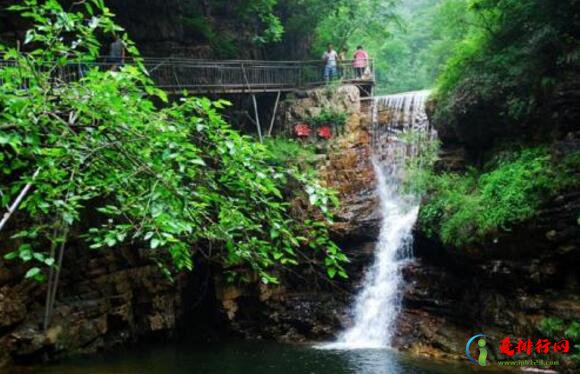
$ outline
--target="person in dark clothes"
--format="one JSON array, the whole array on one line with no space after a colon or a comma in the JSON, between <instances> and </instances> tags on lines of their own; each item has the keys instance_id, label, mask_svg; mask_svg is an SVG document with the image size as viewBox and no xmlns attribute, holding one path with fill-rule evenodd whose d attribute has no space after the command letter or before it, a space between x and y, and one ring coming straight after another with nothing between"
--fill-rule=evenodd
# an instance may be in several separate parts
<instances>
[{"instance_id":1,"label":"person in dark clothes","mask_svg":"<svg viewBox=\"0 0 580 374\"><path fill-rule=\"evenodd\" d=\"M110 48L108 60L112 64L111 71L117 71L119 67L124 64L125 56L125 47L123 42L119 36L115 35L115 40L110 44Z\"/></svg>"}]
</instances>

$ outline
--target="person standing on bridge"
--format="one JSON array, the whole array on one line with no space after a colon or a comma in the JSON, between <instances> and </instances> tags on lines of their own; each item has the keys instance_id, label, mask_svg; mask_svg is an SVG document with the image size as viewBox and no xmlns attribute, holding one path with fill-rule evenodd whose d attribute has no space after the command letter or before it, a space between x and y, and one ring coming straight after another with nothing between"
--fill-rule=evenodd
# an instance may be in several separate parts
<instances>
[{"instance_id":1,"label":"person standing on bridge","mask_svg":"<svg viewBox=\"0 0 580 374\"><path fill-rule=\"evenodd\" d=\"M111 69L113 71L117 71L119 66L124 65L125 55L125 47L123 42L119 36L115 34L115 39L110 45L109 58L109 62L112 64Z\"/></svg>"},{"instance_id":2,"label":"person standing on bridge","mask_svg":"<svg viewBox=\"0 0 580 374\"><path fill-rule=\"evenodd\" d=\"M353 57L354 58L353 65L356 75L356 79L362 79L365 73L365 71L368 66L368 62L369 58L368 54L361 45L359 45Z\"/></svg>"},{"instance_id":3,"label":"person standing on bridge","mask_svg":"<svg viewBox=\"0 0 580 374\"><path fill-rule=\"evenodd\" d=\"M324 78L327 83L329 80L335 78L337 75L337 65L338 55L336 51L334 50L333 45L329 42L327 49L327 51L323 54L322 58L324 63Z\"/></svg>"}]
</instances>

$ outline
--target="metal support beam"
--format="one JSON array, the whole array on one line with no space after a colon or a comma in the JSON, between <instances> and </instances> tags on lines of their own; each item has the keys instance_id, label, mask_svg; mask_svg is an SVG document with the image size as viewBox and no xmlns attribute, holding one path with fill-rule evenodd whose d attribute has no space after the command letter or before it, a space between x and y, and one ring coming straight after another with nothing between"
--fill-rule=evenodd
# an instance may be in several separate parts
<instances>
[{"instance_id":1,"label":"metal support beam","mask_svg":"<svg viewBox=\"0 0 580 374\"><path fill-rule=\"evenodd\" d=\"M251 94L254 108L256 123L259 139L262 144L263 140L260 122L259 115L258 107L256 98L255 94Z\"/></svg>"},{"instance_id":2,"label":"metal support beam","mask_svg":"<svg viewBox=\"0 0 580 374\"><path fill-rule=\"evenodd\" d=\"M271 137L271 135L273 128L276 116L279 100L281 95L281 91L278 91L274 107L271 119L270 126L268 132L268 137Z\"/></svg>"},{"instance_id":3,"label":"metal support beam","mask_svg":"<svg viewBox=\"0 0 580 374\"><path fill-rule=\"evenodd\" d=\"M32 184L38 175L41 169L39 167L33 175L30 182L26 184L14 201L8 208L7 212L3 216L0 222L0 232L4 226L7 222L11 216L17 209L19 205L26 195L32 186Z\"/></svg>"},{"instance_id":4,"label":"metal support beam","mask_svg":"<svg viewBox=\"0 0 580 374\"><path fill-rule=\"evenodd\" d=\"M246 118L253 124L256 125L256 123L254 119L255 118L253 118L247 113L245 113Z\"/></svg>"}]
</instances>

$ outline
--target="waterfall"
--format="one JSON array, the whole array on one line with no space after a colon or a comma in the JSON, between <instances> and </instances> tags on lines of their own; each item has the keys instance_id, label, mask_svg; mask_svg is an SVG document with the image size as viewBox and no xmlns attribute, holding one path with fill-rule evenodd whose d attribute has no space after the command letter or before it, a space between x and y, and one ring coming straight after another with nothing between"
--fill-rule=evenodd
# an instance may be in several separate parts
<instances>
[{"instance_id":1,"label":"waterfall","mask_svg":"<svg viewBox=\"0 0 580 374\"><path fill-rule=\"evenodd\" d=\"M373 110L372 139L372 163L376 178L376 187L381 217L380 233L375 247L373 263L364 276L361 292L357 295L352 312L354 325L341 333L337 341L323 346L328 349L385 348L389 346L394 333L394 323L401 306L402 268L412 257L412 230L418 215L419 205L419 197L401 192L401 186L405 163L421 151L421 145L433 138L425 111L425 103L429 91L420 91L375 98Z\"/></svg>"}]
</instances>

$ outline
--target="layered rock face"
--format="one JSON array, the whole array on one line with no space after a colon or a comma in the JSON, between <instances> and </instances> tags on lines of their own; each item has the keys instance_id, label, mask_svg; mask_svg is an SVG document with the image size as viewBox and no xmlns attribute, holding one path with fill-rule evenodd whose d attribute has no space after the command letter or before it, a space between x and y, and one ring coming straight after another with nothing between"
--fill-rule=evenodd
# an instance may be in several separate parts
<instances>
[{"instance_id":1,"label":"layered rock face","mask_svg":"<svg viewBox=\"0 0 580 374\"><path fill-rule=\"evenodd\" d=\"M546 319L561 319L567 328L573 321L580 321L580 227L577 220L580 209L580 192L569 190L546 202L534 217L511 228L502 231L486 242L457 248L450 247L429 239L417 228L415 238L416 261L405 270L406 283L403 312L400 316L398 334L394 342L398 348L426 356L465 360L465 344L468 338L478 333L485 333L492 343L490 359L507 359L505 355L499 356L498 348L501 340L509 336L515 341L522 338L559 340L564 337L563 328L549 336L541 326ZM465 171L466 165L474 165L492 156L490 141L498 143L507 138L551 144L553 160L557 163L564 157L580 150L580 134L577 130L578 100L577 82L571 81L548 100L543 111L544 117L535 120L535 124L515 134L505 129L500 133L491 132L483 134L490 139L484 141L479 127L471 128L471 122L465 121L461 129L446 126L442 123L435 123L442 141L442 151L436 168L448 171ZM560 370L573 370L574 364L569 355L551 356L561 361ZM488 123L491 119L480 115L479 123ZM475 116L481 114L473 111L465 114Z\"/></svg>"},{"instance_id":2,"label":"layered rock face","mask_svg":"<svg viewBox=\"0 0 580 374\"><path fill-rule=\"evenodd\" d=\"M299 122L308 122L310 119L319 115L326 110L345 112L351 115L360 112L360 93L358 88L353 85L342 85L336 88L330 87L317 88L305 91L300 91L287 95L286 99L280 104L280 109L283 114L283 123L288 130L291 130L292 125Z\"/></svg>"},{"instance_id":3,"label":"layered rock face","mask_svg":"<svg viewBox=\"0 0 580 374\"><path fill-rule=\"evenodd\" d=\"M288 99L282 108L288 124L307 120L325 110L331 109L348 112L348 117L343 134L335 139L327 150L325 159L321 164L321 175L326 184L337 191L341 202L339 211L335 215L335 223L330 231L333 238L348 255L351 260L347 270L351 278L346 281L330 280L317 269L310 268L307 264L280 275L281 286L270 286L251 284L241 288L218 284L218 298L229 319L233 331L246 338L259 338L295 342L331 339L348 323L350 306L356 293L356 287L372 257L372 253L380 222L380 216L376 210L378 197L375 192L375 178L370 159L370 143L369 128L371 121L370 116L361 113L358 89L353 86L344 86L333 92L324 88L306 91Z\"/></svg>"},{"instance_id":4,"label":"layered rock face","mask_svg":"<svg viewBox=\"0 0 580 374\"><path fill-rule=\"evenodd\" d=\"M539 328L544 317L559 318L565 321L580 321L580 286L578 269L580 264L580 228L577 223L577 213L580 208L580 193L574 192L560 196L545 206L535 218L499 236L496 240L485 245L469 248L446 248L424 237L420 232L416 233L416 261L405 270L406 283L403 312L399 319L399 327L395 345L401 349L428 356L465 360L465 343L469 337L478 333L485 333L493 343L492 358L497 358L499 342L507 336L514 338L546 338L553 341L563 338L560 333L549 337ZM563 356L559 356L567 366L572 363Z\"/></svg>"},{"instance_id":5,"label":"layered rock face","mask_svg":"<svg viewBox=\"0 0 580 374\"><path fill-rule=\"evenodd\" d=\"M344 244L355 243L372 242L376 239L380 218L376 210L377 200L375 189L375 178L370 159L371 150L369 128L371 124L371 116L362 109L359 89L352 85L344 85L337 89L321 88L308 91L289 97L281 106L287 132L291 133L293 124L300 122L307 122L312 118L327 110L347 112L348 116L347 122L340 136L338 136L326 151L326 158L320 167L321 175L327 186L337 191L340 199L340 209L335 215L335 224L332 229L334 238Z\"/></svg>"},{"instance_id":6,"label":"layered rock face","mask_svg":"<svg viewBox=\"0 0 580 374\"><path fill-rule=\"evenodd\" d=\"M42 327L45 311L47 284L24 279L24 268L0 262L0 367L14 363L36 362L79 353L92 353L105 348L111 349L118 345L149 337L170 335L175 328L183 310L182 295L184 279L179 277L174 284L164 277L156 265L143 259L138 252L115 250L99 253L69 245L64 259L57 298L51 324L46 331Z\"/></svg>"},{"instance_id":7,"label":"layered rock face","mask_svg":"<svg viewBox=\"0 0 580 374\"><path fill-rule=\"evenodd\" d=\"M105 3L115 15L115 21L122 26L138 47L142 55L148 57L163 57L176 56L199 59L231 58L246 59L261 59L262 51L251 41L254 30L254 25L238 21L236 9L239 5L231 2L221 2L217 4L202 0L181 1L177 0L112 0ZM17 40L24 41L26 31L31 25L15 13L6 11L0 13L0 41L13 46ZM108 43L113 40L102 39L101 55L108 55ZM17 0L0 0L0 8L4 9L18 2ZM73 4L73 0L59 0L66 9Z\"/></svg>"}]
</instances>

